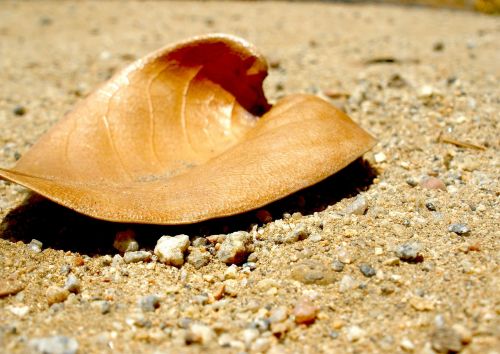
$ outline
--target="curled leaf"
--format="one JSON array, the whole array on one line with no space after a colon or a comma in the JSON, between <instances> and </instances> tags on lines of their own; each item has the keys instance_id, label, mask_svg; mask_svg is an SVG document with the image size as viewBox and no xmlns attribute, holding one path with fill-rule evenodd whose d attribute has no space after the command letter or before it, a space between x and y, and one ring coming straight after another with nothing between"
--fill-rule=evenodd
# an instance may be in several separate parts
<instances>
[{"instance_id":1,"label":"curled leaf","mask_svg":"<svg viewBox=\"0 0 500 354\"><path fill-rule=\"evenodd\" d=\"M192 39L157 51L133 63L96 90L40 139L18 162L13 169L0 169L0 176L24 186L60 204L93 217L111 221L162 224L183 224L240 213L262 206L322 180L343 168L373 146L375 140L343 113L322 99L309 95L294 95L284 98L271 108L263 94L262 83L267 74L267 64L251 45L241 39L226 35L210 35Z\"/></svg>"}]
</instances>

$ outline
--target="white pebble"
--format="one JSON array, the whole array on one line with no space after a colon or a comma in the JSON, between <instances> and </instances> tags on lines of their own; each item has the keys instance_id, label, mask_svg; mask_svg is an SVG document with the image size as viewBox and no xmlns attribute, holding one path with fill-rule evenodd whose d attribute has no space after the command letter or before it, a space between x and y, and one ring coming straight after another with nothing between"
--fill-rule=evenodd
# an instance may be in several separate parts
<instances>
[{"instance_id":1,"label":"white pebble","mask_svg":"<svg viewBox=\"0 0 500 354\"><path fill-rule=\"evenodd\" d=\"M171 265L179 267L184 264L184 253L188 248L190 244L189 237L186 235L178 235L174 237L168 236L162 236L158 241L156 245L153 253L157 256L159 261L168 265Z\"/></svg>"},{"instance_id":2,"label":"white pebble","mask_svg":"<svg viewBox=\"0 0 500 354\"><path fill-rule=\"evenodd\" d=\"M28 244L28 248L32 251L36 253L40 253L42 249L43 245L44 244L40 241L35 239L32 239L30 243Z\"/></svg>"},{"instance_id":3,"label":"white pebble","mask_svg":"<svg viewBox=\"0 0 500 354\"><path fill-rule=\"evenodd\" d=\"M374 156L375 162L380 163L385 162L387 158L386 159L386 155L382 152L381 152L374 154Z\"/></svg>"},{"instance_id":4,"label":"white pebble","mask_svg":"<svg viewBox=\"0 0 500 354\"><path fill-rule=\"evenodd\" d=\"M351 326L346 329L347 333L346 334L348 341L353 342L355 342L361 339L365 336L366 332L361 328L359 326L353 325L355 326Z\"/></svg>"}]
</instances>

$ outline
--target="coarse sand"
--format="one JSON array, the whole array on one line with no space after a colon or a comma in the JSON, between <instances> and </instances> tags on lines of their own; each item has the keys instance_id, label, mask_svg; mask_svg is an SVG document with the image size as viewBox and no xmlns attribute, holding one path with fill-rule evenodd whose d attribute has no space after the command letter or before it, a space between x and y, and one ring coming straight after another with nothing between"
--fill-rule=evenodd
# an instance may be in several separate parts
<instances>
[{"instance_id":1,"label":"coarse sand","mask_svg":"<svg viewBox=\"0 0 500 354\"><path fill-rule=\"evenodd\" d=\"M221 32L238 35L255 44L269 61L270 72L264 86L270 102L294 92L315 93L345 110L355 121L379 139L374 149L339 174L263 209L234 217L181 227L123 225L91 219L47 201L14 184L0 180L0 352L5 353L244 353L447 353L498 353L500 349L499 244L499 177L500 23L497 17L452 10L409 7L302 2L90 2L1 2L0 6L0 166L9 168L41 135L95 87L125 65L159 47L198 34ZM126 237L134 237L141 250L152 253L159 236L187 234L191 240L182 267L166 265L149 253L129 254L127 262L113 246L117 233L131 250ZM244 260L231 256L237 237L245 239ZM245 264L227 265L237 258Z\"/></svg>"}]
</instances>

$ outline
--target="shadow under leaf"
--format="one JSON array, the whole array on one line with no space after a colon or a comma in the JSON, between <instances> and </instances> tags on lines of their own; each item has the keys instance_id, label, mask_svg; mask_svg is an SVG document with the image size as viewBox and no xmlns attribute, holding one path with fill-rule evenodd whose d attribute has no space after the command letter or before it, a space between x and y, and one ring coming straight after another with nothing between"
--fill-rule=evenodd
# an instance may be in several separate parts
<instances>
[{"instance_id":1,"label":"shadow under leaf","mask_svg":"<svg viewBox=\"0 0 500 354\"><path fill-rule=\"evenodd\" d=\"M112 246L116 232L132 229L135 233L140 246L146 249L152 249L160 236L167 235L187 234L191 237L233 232L239 230L249 230L253 225L262 223L257 216L258 209L237 215L188 225L171 226L128 224L103 221L89 217L57 204L33 193L25 200L23 204L14 209L5 217L0 225L0 237L14 242L21 241L28 243L34 238L42 242L45 248L49 247L66 251L71 251L89 255L111 254L116 253ZM378 172L365 160L360 158L339 172L311 187L304 189L260 209L264 209L275 219L282 218L284 213L292 214L298 212L305 216L321 211L345 198L351 197L369 188Z\"/></svg>"}]
</instances>

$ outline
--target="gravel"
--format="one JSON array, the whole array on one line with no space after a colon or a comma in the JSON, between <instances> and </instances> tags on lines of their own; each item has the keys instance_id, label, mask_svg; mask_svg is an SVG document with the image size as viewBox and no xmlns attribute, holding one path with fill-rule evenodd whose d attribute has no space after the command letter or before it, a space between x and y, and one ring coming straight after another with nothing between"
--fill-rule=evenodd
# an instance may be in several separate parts
<instances>
[{"instance_id":1,"label":"gravel","mask_svg":"<svg viewBox=\"0 0 500 354\"><path fill-rule=\"evenodd\" d=\"M470 230L469 228L466 224L462 223L454 223L450 225L449 224L448 231L449 231L461 236L465 236L470 234Z\"/></svg>"},{"instance_id":2,"label":"gravel","mask_svg":"<svg viewBox=\"0 0 500 354\"><path fill-rule=\"evenodd\" d=\"M191 249L188 256L187 257L187 262L192 265L195 269L199 269L205 266L210 263L212 256L206 249L205 247L196 247Z\"/></svg>"},{"instance_id":3,"label":"gravel","mask_svg":"<svg viewBox=\"0 0 500 354\"><path fill-rule=\"evenodd\" d=\"M433 349L438 353L457 353L461 351L463 346L459 333L453 329L446 327L435 329L435 331L431 334L431 344Z\"/></svg>"},{"instance_id":4,"label":"gravel","mask_svg":"<svg viewBox=\"0 0 500 354\"><path fill-rule=\"evenodd\" d=\"M73 293L78 294L81 290L81 285L80 281L75 275L71 274L69 274L65 282L64 288L70 292Z\"/></svg>"},{"instance_id":5,"label":"gravel","mask_svg":"<svg viewBox=\"0 0 500 354\"><path fill-rule=\"evenodd\" d=\"M223 262L227 264L241 264L245 262L248 256L253 250L252 236L247 232L239 231L227 235L224 240L220 246L220 248L217 252L217 258Z\"/></svg>"},{"instance_id":6,"label":"gravel","mask_svg":"<svg viewBox=\"0 0 500 354\"><path fill-rule=\"evenodd\" d=\"M341 272L343 271L345 266L342 262L338 260L334 260L332 263L332 269L336 272Z\"/></svg>"},{"instance_id":7,"label":"gravel","mask_svg":"<svg viewBox=\"0 0 500 354\"><path fill-rule=\"evenodd\" d=\"M368 204L365 197L362 195L358 195L352 203L347 206L344 211L346 214L359 215L363 215L366 211L368 207Z\"/></svg>"},{"instance_id":8,"label":"gravel","mask_svg":"<svg viewBox=\"0 0 500 354\"><path fill-rule=\"evenodd\" d=\"M421 246L417 243L405 243L403 244L398 246L395 251L395 255L401 260L408 262L415 262L419 261L421 257L420 253L421 249Z\"/></svg>"},{"instance_id":9,"label":"gravel","mask_svg":"<svg viewBox=\"0 0 500 354\"><path fill-rule=\"evenodd\" d=\"M66 289L55 286L50 286L46 291L46 298L49 305L53 305L54 304L63 302L67 299L69 295L69 291Z\"/></svg>"},{"instance_id":10,"label":"gravel","mask_svg":"<svg viewBox=\"0 0 500 354\"><path fill-rule=\"evenodd\" d=\"M359 265L359 268L362 274L366 277L372 277L376 275L376 271L371 265L364 263L363 263Z\"/></svg>"},{"instance_id":11,"label":"gravel","mask_svg":"<svg viewBox=\"0 0 500 354\"><path fill-rule=\"evenodd\" d=\"M30 347L38 353L45 354L73 354L77 353L79 345L77 341L73 338L60 335L55 335L57 336L46 337L29 340Z\"/></svg>"},{"instance_id":12,"label":"gravel","mask_svg":"<svg viewBox=\"0 0 500 354\"><path fill-rule=\"evenodd\" d=\"M138 304L142 311L145 312L154 312L158 307L159 309L160 305L161 300L159 296L155 295L148 295L143 297L142 297L138 300Z\"/></svg>"},{"instance_id":13,"label":"gravel","mask_svg":"<svg viewBox=\"0 0 500 354\"><path fill-rule=\"evenodd\" d=\"M123 261L128 264L131 263L146 262L151 260L152 256L151 252L145 251L132 251L130 252L126 252L123 257Z\"/></svg>"},{"instance_id":14,"label":"gravel","mask_svg":"<svg viewBox=\"0 0 500 354\"><path fill-rule=\"evenodd\" d=\"M358 341L362 339L366 336L366 331L364 330L360 327L356 325L354 325L346 328L346 337L349 342L354 342Z\"/></svg>"},{"instance_id":15,"label":"gravel","mask_svg":"<svg viewBox=\"0 0 500 354\"><path fill-rule=\"evenodd\" d=\"M306 324L306 325L314 323L319 312L319 308L313 305L307 300L299 300L295 306L292 313L294 317L297 324Z\"/></svg>"},{"instance_id":16,"label":"gravel","mask_svg":"<svg viewBox=\"0 0 500 354\"><path fill-rule=\"evenodd\" d=\"M159 261L165 264L174 266L179 267L184 264L184 254L187 250L190 244L189 236L183 234L172 237L173 236L163 236L158 240L154 250L155 255L157 256Z\"/></svg>"},{"instance_id":17,"label":"gravel","mask_svg":"<svg viewBox=\"0 0 500 354\"><path fill-rule=\"evenodd\" d=\"M32 239L28 245L28 248L35 253L40 253L42 250L43 244L41 241L34 239Z\"/></svg>"}]
</instances>

